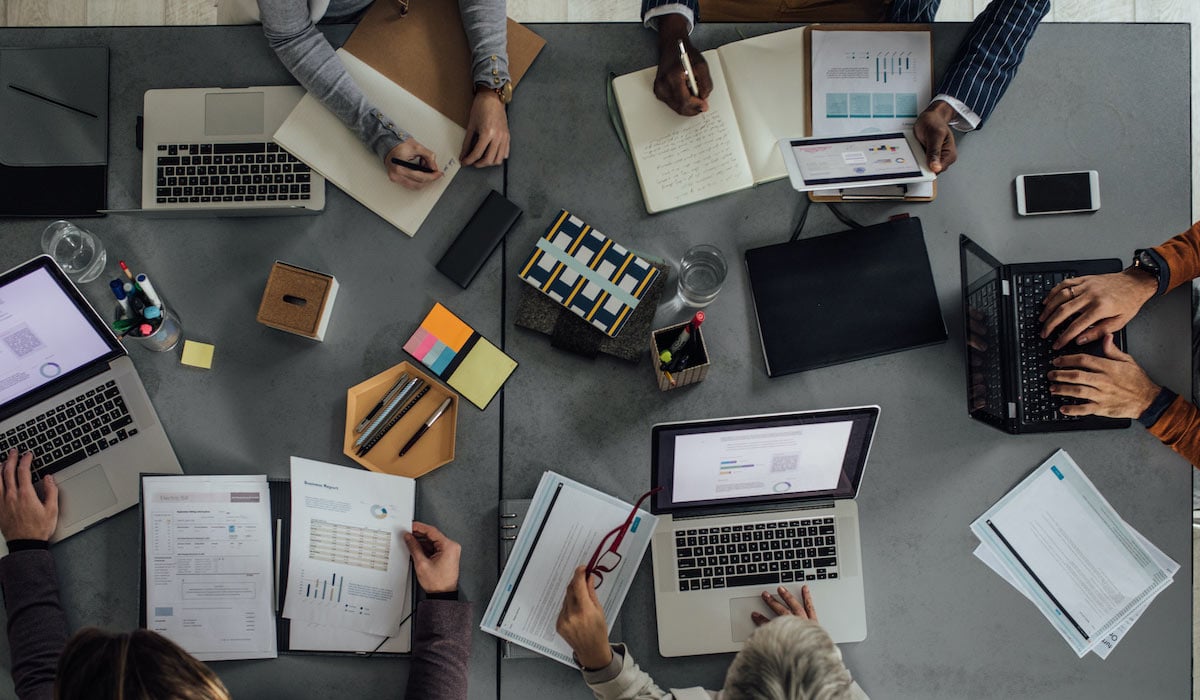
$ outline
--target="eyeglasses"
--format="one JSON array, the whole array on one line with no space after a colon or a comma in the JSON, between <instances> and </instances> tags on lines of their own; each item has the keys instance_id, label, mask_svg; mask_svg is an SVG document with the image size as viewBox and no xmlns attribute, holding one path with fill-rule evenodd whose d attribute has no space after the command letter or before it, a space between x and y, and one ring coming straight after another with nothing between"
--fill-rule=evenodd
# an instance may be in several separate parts
<instances>
[{"instance_id":1,"label":"eyeglasses","mask_svg":"<svg viewBox=\"0 0 1200 700\"><path fill-rule=\"evenodd\" d=\"M586 574L589 580L593 582L593 587L598 589L603 581L603 574L610 573L618 567L622 560L622 556L618 551L643 502L652 495L662 490L661 486L644 493L638 500L624 523L606 534L592 556L586 568Z\"/></svg>"}]
</instances>

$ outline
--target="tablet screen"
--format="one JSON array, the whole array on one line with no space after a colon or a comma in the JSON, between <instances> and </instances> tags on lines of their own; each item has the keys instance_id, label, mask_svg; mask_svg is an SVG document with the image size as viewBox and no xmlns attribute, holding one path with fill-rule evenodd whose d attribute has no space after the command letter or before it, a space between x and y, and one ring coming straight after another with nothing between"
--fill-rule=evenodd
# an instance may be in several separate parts
<instances>
[{"instance_id":1,"label":"tablet screen","mask_svg":"<svg viewBox=\"0 0 1200 700\"><path fill-rule=\"evenodd\" d=\"M902 132L876 135L796 140L790 142L791 149L805 184L832 186L842 184L915 177L923 176L918 162Z\"/></svg>"}]
</instances>

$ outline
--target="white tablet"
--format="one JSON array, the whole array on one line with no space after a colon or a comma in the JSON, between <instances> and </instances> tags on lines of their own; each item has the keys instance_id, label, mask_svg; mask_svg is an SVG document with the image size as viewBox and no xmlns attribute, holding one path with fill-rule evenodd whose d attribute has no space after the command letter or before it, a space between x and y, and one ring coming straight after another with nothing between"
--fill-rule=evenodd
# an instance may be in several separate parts
<instances>
[{"instance_id":1,"label":"white tablet","mask_svg":"<svg viewBox=\"0 0 1200 700\"><path fill-rule=\"evenodd\" d=\"M927 166L923 148L910 131L862 135L781 139L779 145L793 188L799 191L893 185L933 181L937 177Z\"/></svg>"}]
</instances>

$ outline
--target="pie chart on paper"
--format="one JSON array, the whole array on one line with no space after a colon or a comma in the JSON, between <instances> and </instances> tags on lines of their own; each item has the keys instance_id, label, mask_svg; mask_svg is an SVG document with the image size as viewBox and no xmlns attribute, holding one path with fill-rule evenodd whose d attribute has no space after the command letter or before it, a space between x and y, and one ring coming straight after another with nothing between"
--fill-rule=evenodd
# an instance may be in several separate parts
<instances>
[{"instance_id":1,"label":"pie chart on paper","mask_svg":"<svg viewBox=\"0 0 1200 700\"><path fill-rule=\"evenodd\" d=\"M388 508L386 506L376 505L371 505L370 510L373 517L377 519L386 519L389 514Z\"/></svg>"}]
</instances>

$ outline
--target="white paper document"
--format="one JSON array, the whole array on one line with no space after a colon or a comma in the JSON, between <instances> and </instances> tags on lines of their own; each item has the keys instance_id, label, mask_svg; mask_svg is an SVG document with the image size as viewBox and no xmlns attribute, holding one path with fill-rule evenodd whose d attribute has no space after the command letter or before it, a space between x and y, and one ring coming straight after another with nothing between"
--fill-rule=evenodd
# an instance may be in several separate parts
<instances>
[{"instance_id":1,"label":"white paper document","mask_svg":"<svg viewBox=\"0 0 1200 700\"><path fill-rule=\"evenodd\" d=\"M277 657L270 502L266 476L252 476L188 476L144 477L142 494L146 567L146 627L167 637L202 661Z\"/></svg>"},{"instance_id":2,"label":"white paper document","mask_svg":"<svg viewBox=\"0 0 1200 700\"><path fill-rule=\"evenodd\" d=\"M1005 579L1030 598L1080 657L1100 646L1105 657L1155 596L1170 584L1178 566L1141 537L1121 519L1065 451L1059 450L970 526L985 551L976 554L992 568L1002 567Z\"/></svg>"},{"instance_id":3,"label":"white paper document","mask_svg":"<svg viewBox=\"0 0 1200 700\"><path fill-rule=\"evenodd\" d=\"M415 497L415 480L350 468L294 457L291 461L292 530L284 614L294 625L305 621L383 637L398 635L406 613L411 564L402 533L411 530Z\"/></svg>"},{"instance_id":4,"label":"white paper document","mask_svg":"<svg viewBox=\"0 0 1200 700\"><path fill-rule=\"evenodd\" d=\"M540 482L481 624L484 631L532 650L574 668L571 648L556 632L555 625L569 583L577 566L586 565L607 534L624 523L632 509L632 505L555 473L546 471ZM611 629L657 525L657 517L639 509L618 551L622 556L620 564L611 573L605 573L597 594Z\"/></svg>"},{"instance_id":5,"label":"white paper document","mask_svg":"<svg viewBox=\"0 0 1200 700\"><path fill-rule=\"evenodd\" d=\"M464 129L344 49L338 49L337 55L354 81L369 101L376 105L400 128L409 132L423 145L433 151L444 177L420 190L408 190L388 179L386 167L382 160L362 143L357 136L310 94L304 97L273 136L275 141L359 202L409 236L414 236L435 205L460 169L458 157L465 134Z\"/></svg>"},{"instance_id":6,"label":"white paper document","mask_svg":"<svg viewBox=\"0 0 1200 700\"><path fill-rule=\"evenodd\" d=\"M930 31L815 31L811 31L812 136L833 136L883 132L911 129L920 113L930 103L932 88Z\"/></svg>"}]
</instances>

